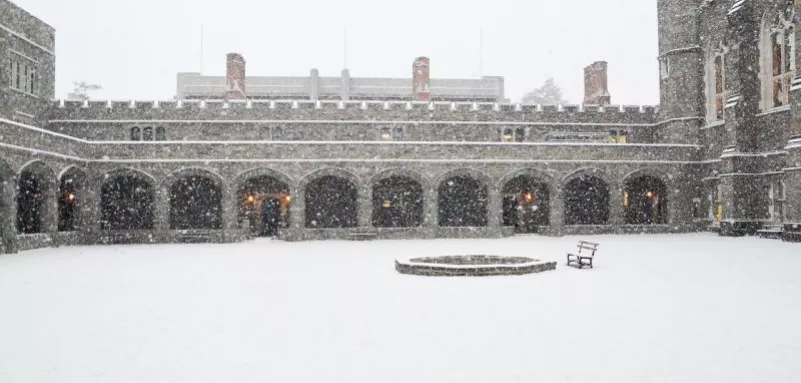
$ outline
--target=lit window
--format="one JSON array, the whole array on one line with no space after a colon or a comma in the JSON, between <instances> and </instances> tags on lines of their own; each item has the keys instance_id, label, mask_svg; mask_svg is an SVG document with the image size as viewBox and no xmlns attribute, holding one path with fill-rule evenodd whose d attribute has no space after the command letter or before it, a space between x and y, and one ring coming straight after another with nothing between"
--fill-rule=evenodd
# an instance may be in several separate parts
<instances>
[{"instance_id":1,"label":"lit window","mask_svg":"<svg viewBox=\"0 0 801 383\"><path fill-rule=\"evenodd\" d=\"M504 128L501 137L501 141L504 142L512 142L514 139L514 133L512 128Z\"/></svg>"},{"instance_id":2,"label":"lit window","mask_svg":"<svg viewBox=\"0 0 801 383\"><path fill-rule=\"evenodd\" d=\"M611 131L610 131L608 143L616 143L623 144L627 143L627 131L621 130L613 130Z\"/></svg>"},{"instance_id":3,"label":"lit window","mask_svg":"<svg viewBox=\"0 0 801 383\"><path fill-rule=\"evenodd\" d=\"M380 130L380 139L383 141L389 141L393 140L392 132L391 128L387 127L382 127Z\"/></svg>"}]
</instances>

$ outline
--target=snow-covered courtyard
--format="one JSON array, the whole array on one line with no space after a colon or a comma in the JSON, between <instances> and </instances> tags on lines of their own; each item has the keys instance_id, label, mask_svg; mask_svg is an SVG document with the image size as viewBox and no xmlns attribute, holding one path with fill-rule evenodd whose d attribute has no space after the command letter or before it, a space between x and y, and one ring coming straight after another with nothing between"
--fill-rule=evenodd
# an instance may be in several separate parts
<instances>
[{"instance_id":1,"label":"snow-covered courtyard","mask_svg":"<svg viewBox=\"0 0 801 383\"><path fill-rule=\"evenodd\" d=\"M686 235L596 236L583 238L602 243L593 271L564 267L564 252L574 249L578 238L521 237L495 240L464 240L289 243L265 240L219 245L98 246L45 249L0 257L0 383L185 382L406 382L411 383L478 382L801 382L801 245L754 238L722 238L709 234ZM556 271L515 277L445 278L400 275L394 271L394 258L465 253L523 256L560 261Z\"/></svg>"}]
</instances>

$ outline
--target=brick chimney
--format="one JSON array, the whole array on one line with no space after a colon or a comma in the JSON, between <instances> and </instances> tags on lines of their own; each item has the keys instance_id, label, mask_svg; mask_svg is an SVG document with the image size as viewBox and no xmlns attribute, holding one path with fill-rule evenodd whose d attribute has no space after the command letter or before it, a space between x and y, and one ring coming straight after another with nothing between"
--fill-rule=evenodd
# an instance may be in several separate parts
<instances>
[{"instance_id":1,"label":"brick chimney","mask_svg":"<svg viewBox=\"0 0 801 383\"><path fill-rule=\"evenodd\" d=\"M611 96L608 90L608 79L607 72L608 66L606 61L597 61L584 68L584 84L585 91L584 104L593 105L598 105L602 106L611 104Z\"/></svg>"},{"instance_id":2,"label":"brick chimney","mask_svg":"<svg viewBox=\"0 0 801 383\"><path fill-rule=\"evenodd\" d=\"M227 58L226 85L227 84L226 99L233 100L241 100L246 98L245 85L246 71L246 62L243 56L237 53L228 53Z\"/></svg>"},{"instance_id":3,"label":"brick chimney","mask_svg":"<svg viewBox=\"0 0 801 383\"><path fill-rule=\"evenodd\" d=\"M412 99L415 101L430 101L431 97L430 92L430 60L426 57L417 57L413 64L413 95Z\"/></svg>"}]
</instances>

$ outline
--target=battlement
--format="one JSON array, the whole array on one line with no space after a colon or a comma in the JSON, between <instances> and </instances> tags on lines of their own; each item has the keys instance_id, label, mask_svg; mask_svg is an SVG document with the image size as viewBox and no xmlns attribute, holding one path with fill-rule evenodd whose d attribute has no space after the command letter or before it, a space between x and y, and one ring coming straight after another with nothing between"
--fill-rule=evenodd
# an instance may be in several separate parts
<instances>
[{"instance_id":1,"label":"battlement","mask_svg":"<svg viewBox=\"0 0 801 383\"><path fill-rule=\"evenodd\" d=\"M125 101L55 101L50 110L50 120L97 119L162 119L173 115L175 119L203 120L208 119L289 119L334 119L339 120L382 119L393 120L408 119L435 120L447 119L489 121L565 121L578 120L589 123L596 122L602 123L613 122L647 124L654 123L658 108L654 106L627 106L507 104L479 102L425 102L403 101L343 101L277 100L213 100Z\"/></svg>"}]
</instances>

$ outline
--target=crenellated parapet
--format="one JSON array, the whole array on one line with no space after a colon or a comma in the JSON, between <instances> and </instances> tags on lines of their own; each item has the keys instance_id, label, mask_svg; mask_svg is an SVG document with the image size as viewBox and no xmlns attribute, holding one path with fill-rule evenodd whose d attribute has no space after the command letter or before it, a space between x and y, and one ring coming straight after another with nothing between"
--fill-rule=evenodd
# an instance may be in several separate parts
<instances>
[{"instance_id":1,"label":"crenellated parapet","mask_svg":"<svg viewBox=\"0 0 801 383\"><path fill-rule=\"evenodd\" d=\"M509 122L547 122L593 124L638 124L647 125L656 123L657 108L653 106L636 106L548 105L448 102L359 101L258 100L240 100L234 101L214 100L128 101L60 101L52 103L47 116L50 121L77 120L169 120L197 121L236 120L251 121L270 120L274 121L291 120L343 120L402 121L486 121Z\"/></svg>"}]
</instances>

